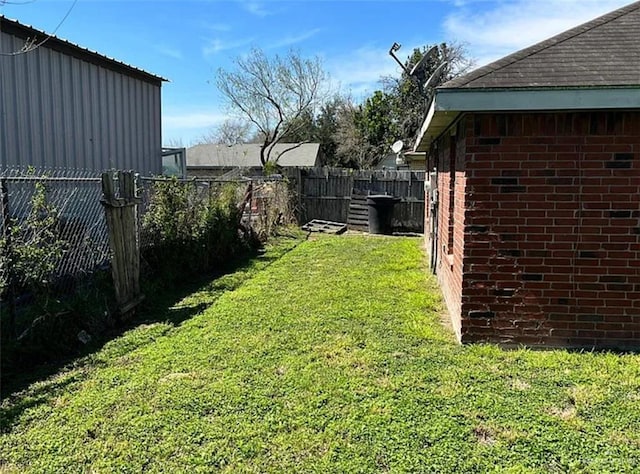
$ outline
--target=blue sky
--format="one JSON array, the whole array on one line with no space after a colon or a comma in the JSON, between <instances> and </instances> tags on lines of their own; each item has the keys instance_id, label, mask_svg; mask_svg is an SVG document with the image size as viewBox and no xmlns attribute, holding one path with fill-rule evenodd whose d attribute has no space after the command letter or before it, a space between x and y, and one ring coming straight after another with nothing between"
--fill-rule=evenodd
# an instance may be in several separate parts
<instances>
[{"instance_id":1,"label":"blue sky","mask_svg":"<svg viewBox=\"0 0 640 474\"><path fill-rule=\"evenodd\" d=\"M69 15L56 32L56 36L169 79L163 86L163 143L188 145L221 122L228 114L214 84L217 68L230 68L233 58L247 53L252 47L260 47L268 54L283 53L292 48L307 56L320 56L335 86L359 99L379 88L379 76L399 74L399 67L387 53L394 41L403 45L398 54L402 59L415 47L445 41L455 41L463 44L479 66L626 4L632 0L369 0L182 0L75 0L27 0L12 0L5 4L0 0L0 14L52 33L71 7Z\"/></svg>"}]
</instances>

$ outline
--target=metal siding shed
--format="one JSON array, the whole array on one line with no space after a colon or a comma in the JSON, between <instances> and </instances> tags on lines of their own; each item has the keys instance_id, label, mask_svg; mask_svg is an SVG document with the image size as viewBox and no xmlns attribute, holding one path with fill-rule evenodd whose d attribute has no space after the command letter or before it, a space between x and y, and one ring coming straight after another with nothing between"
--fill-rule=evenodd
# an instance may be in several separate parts
<instances>
[{"instance_id":1,"label":"metal siding shed","mask_svg":"<svg viewBox=\"0 0 640 474\"><path fill-rule=\"evenodd\" d=\"M144 174L160 174L162 170L161 149L161 86L164 79L52 36L37 48L24 54L6 55L21 50L27 38L45 39L48 34L0 16L0 70L0 168L33 166L38 169L63 168L86 169L98 171L111 168L132 169Z\"/></svg>"}]
</instances>

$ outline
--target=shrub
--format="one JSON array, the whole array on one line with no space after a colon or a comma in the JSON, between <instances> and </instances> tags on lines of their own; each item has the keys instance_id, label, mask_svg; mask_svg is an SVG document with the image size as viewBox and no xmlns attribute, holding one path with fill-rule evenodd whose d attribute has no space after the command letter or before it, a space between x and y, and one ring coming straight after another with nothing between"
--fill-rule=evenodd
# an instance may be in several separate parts
<instances>
[{"instance_id":1,"label":"shrub","mask_svg":"<svg viewBox=\"0 0 640 474\"><path fill-rule=\"evenodd\" d=\"M279 180L267 181L256 187L254 200L256 204L257 211L252 224L254 232L261 241L265 241L270 237L277 234L279 228L283 226L294 224L296 223L288 181L286 180Z\"/></svg>"},{"instance_id":2,"label":"shrub","mask_svg":"<svg viewBox=\"0 0 640 474\"><path fill-rule=\"evenodd\" d=\"M239 186L232 183L221 186L193 181L185 182L172 178L166 180L156 181L153 186L149 206L142 219L142 240L145 244L142 250L143 257L151 267L164 273L170 273L177 277L211 269L213 265L231 259L249 244L238 230L241 212L237 207Z\"/></svg>"},{"instance_id":3,"label":"shrub","mask_svg":"<svg viewBox=\"0 0 640 474\"><path fill-rule=\"evenodd\" d=\"M65 242L61 239L59 230L59 213L55 206L47 201L46 188L42 182L36 182L34 192L31 200L29 213L21 223L14 219L10 223L10 246L7 238L0 240L0 252L3 270L0 279L0 294L4 294L8 288L10 278L9 271L17 291L30 291L46 311L47 308L51 278L65 250Z\"/></svg>"}]
</instances>

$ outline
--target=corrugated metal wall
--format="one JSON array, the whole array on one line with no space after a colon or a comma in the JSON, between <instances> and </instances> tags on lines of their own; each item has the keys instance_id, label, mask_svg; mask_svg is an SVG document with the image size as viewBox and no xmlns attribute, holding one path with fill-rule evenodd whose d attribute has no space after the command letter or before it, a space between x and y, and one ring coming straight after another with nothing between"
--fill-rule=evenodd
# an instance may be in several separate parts
<instances>
[{"instance_id":1,"label":"corrugated metal wall","mask_svg":"<svg viewBox=\"0 0 640 474\"><path fill-rule=\"evenodd\" d=\"M75 168L95 170L114 168L135 170L143 174L161 174L161 94L160 81L155 84L68 55L49 48L46 43L33 51L15 56L0 56L0 167L7 167L32 165L37 168ZM25 40L0 31L0 51L6 53L21 50Z\"/></svg>"}]
</instances>

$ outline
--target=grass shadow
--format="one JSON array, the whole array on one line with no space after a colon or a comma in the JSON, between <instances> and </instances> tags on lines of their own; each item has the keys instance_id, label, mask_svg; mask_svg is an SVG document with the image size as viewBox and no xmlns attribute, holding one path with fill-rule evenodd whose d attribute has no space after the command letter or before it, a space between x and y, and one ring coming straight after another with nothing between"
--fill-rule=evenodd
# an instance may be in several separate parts
<instances>
[{"instance_id":1,"label":"grass shadow","mask_svg":"<svg viewBox=\"0 0 640 474\"><path fill-rule=\"evenodd\" d=\"M147 296L137 313L131 320L112 328L106 333L94 338L91 342L72 355L58 358L32 367L16 367L10 375L2 373L0 417L2 431L10 430L22 413L27 409L49 401L54 394L72 382L78 381L79 373L84 378L94 369L101 365L92 355L98 352L109 342L122 336L128 331L142 325L164 322L176 327L199 314L212 304L225 293L236 289L259 272L263 270L297 246L301 241L300 237L287 236L281 238L267 249L237 258L213 271L183 281L178 285L168 286L156 281L146 283L144 290ZM187 296L200 291L208 296L204 300L194 304L180 304ZM64 378L64 383L53 376L66 368L73 369L75 376ZM127 352L136 349L154 339L127 346Z\"/></svg>"}]
</instances>

